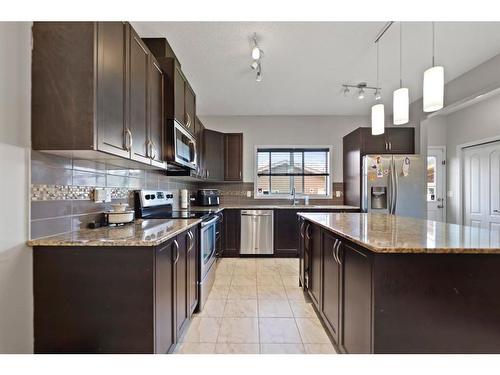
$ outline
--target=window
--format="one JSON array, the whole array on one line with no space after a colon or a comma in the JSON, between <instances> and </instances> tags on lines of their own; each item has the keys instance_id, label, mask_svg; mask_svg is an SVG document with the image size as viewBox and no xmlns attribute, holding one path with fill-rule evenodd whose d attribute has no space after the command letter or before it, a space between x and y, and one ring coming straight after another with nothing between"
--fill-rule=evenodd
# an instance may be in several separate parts
<instances>
[{"instance_id":1,"label":"window","mask_svg":"<svg viewBox=\"0 0 500 375\"><path fill-rule=\"evenodd\" d=\"M297 148L287 147L285 148L257 148L256 162L257 168L256 167L255 197L288 198L295 191L296 195L305 195L315 198L325 198L330 196L330 148Z\"/></svg>"}]
</instances>

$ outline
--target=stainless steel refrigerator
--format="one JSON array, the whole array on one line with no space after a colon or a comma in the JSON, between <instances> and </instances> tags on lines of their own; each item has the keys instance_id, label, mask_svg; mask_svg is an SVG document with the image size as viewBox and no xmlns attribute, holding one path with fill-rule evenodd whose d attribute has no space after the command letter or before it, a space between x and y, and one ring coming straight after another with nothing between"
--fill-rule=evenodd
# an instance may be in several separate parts
<instances>
[{"instance_id":1,"label":"stainless steel refrigerator","mask_svg":"<svg viewBox=\"0 0 500 375\"><path fill-rule=\"evenodd\" d=\"M362 186L361 207L363 212L384 213L420 218L426 218L426 197L425 193L426 177L425 163L424 158L419 155L367 155L363 157L363 171Z\"/></svg>"}]
</instances>

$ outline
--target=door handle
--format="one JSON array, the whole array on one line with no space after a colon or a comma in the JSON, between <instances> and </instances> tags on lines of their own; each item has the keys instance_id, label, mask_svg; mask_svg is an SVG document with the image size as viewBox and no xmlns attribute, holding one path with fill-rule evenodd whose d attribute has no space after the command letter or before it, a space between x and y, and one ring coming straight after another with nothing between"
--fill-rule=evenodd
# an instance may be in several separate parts
<instances>
[{"instance_id":1,"label":"door handle","mask_svg":"<svg viewBox=\"0 0 500 375\"><path fill-rule=\"evenodd\" d=\"M133 143L133 138L130 129L126 128L124 132L125 142L125 148L127 151L131 151Z\"/></svg>"}]
</instances>

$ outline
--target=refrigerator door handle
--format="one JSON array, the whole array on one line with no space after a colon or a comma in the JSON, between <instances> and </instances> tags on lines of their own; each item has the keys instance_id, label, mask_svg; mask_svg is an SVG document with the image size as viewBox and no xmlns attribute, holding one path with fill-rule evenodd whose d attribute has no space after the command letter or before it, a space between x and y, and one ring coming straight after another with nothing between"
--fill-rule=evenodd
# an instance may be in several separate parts
<instances>
[{"instance_id":1,"label":"refrigerator door handle","mask_svg":"<svg viewBox=\"0 0 500 375\"><path fill-rule=\"evenodd\" d=\"M396 168L395 161L394 163L394 175L395 193L394 200L393 213L396 214L397 205L398 193L399 187L398 174Z\"/></svg>"}]
</instances>

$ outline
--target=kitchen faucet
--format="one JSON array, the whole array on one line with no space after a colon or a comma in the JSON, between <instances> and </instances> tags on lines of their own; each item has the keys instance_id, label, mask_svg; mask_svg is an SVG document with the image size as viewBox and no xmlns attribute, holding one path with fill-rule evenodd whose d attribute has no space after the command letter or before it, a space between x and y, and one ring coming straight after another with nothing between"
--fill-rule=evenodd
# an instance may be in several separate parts
<instances>
[{"instance_id":1,"label":"kitchen faucet","mask_svg":"<svg viewBox=\"0 0 500 375\"><path fill-rule=\"evenodd\" d=\"M293 206L294 206L299 202L296 199L296 191L295 187L292 187L291 195L292 195L293 202Z\"/></svg>"}]
</instances>

